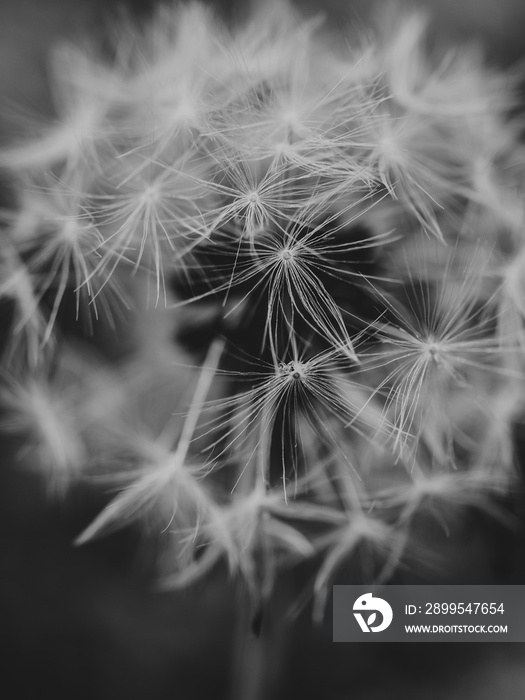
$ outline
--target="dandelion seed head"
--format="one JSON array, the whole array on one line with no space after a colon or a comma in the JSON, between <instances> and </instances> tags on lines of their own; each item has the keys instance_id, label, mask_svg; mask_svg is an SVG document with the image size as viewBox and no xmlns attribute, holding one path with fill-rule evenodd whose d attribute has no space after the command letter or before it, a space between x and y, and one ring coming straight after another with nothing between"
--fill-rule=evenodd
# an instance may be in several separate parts
<instances>
[{"instance_id":1,"label":"dandelion seed head","mask_svg":"<svg viewBox=\"0 0 525 700\"><path fill-rule=\"evenodd\" d=\"M525 337L523 171L520 123L510 116L518 81L484 65L479 51L427 49L428 19L420 13L395 11L383 29L340 42L319 18L303 19L285 2L260 5L245 22L228 28L198 4L160 7L143 28L124 24L102 53L99 42L58 51L52 67L56 120L0 151L0 165L13 183L13 206L1 210L0 299L11 329L0 342L2 352L18 379L3 392L8 427L24 435L42 464L71 475L77 463L118 490L78 542L137 521L167 542L164 558L172 585L189 584L221 561L267 595L282 566L320 553L315 592L322 604L336 571L357 552L369 550L386 578L410 545L407 531L415 514L476 506L509 488L514 467L513 424L521 419ZM63 381L64 348L74 334L83 348L100 342L121 359L103 369L78 360L70 383Z\"/></svg>"},{"instance_id":2,"label":"dandelion seed head","mask_svg":"<svg viewBox=\"0 0 525 700\"><path fill-rule=\"evenodd\" d=\"M153 204L157 203L161 195L161 191L158 182L154 184L149 184L145 189L141 197L142 201L146 204Z\"/></svg>"},{"instance_id":3,"label":"dandelion seed head","mask_svg":"<svg viewBox=\"0 0 525 700\"><path fill-rule=\"evenodd\" d=\"M438 342L431 336L423 342L421 348L423 355L428 357L429 359L437 364L440 362L440 358L444 351L446 352L446 345L444 348L442 343Z\"/></svg>"},{"instance_id":4,"label":"dandelion seed head","mask_svg":"<svg viewBox=\"0 0 525 700\"><path fill-rule=\"evenodd\" d=\"M293 261L294 257L294 251L287 247L280 252L279 256L281 260L285 263L290 263Z\"/></svg>"},{"instance_id":5,"label":"dandelion seed head","mask_svg":"<svg viewBox=\"0 0 525 700\"><path fill-rule=\"evenodd\" d=\"M308 363L304 363L299 361L291 361L287 363L280 363L279 368L279 373L284 376L289 377L291 380L298 381L304 380L309 374L309 368Z\"/></svg>"}]
</instances>

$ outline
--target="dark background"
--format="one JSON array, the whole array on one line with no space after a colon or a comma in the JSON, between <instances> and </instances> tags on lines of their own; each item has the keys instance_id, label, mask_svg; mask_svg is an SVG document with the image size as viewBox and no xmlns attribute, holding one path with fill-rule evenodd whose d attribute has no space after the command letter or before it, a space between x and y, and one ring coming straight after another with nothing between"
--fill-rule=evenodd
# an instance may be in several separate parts
<instances>
[{"instance_id":1,"label":"dark background","mask_svg":"<svg viewBox=\"0 0 525 700\"><path fill-rule=\"evenodd\" d=\"M141 542L137 533L128 531L78 549L71 542L105 501L98 493L78 490L64 504L48 502L42 484L16 467L14 455L19 446L2 439L0 477L0 694L9 700L89 700L231 699L240 660L236 641L239 613L244 604L242 587L228 580L222 571L185 593L163 594L154 591L152 573L153 543ZM324 627L312 627L309 608L292 623L277 624L312 574L306 569L286 575L278 586L274 609L265 612L267 629L281 642L267 653L263 698L311 698L371 700L522 700L525 696L525 645L518 644L332 645L330 613ZM97 0L0 0L0 113L10 114L13 103L44 114L51 112L46 76L46 56L50 46L60 39L98 31L121 6L145 19L153 2L110 3ZM520 527L513 533L473 515L454 525L448 538L429 523L421 523L429 548L438 555L436 568L428 570L419 562L397 575L396 582L525 583L524 540ZM474 38L482 42L491 63L505 65L520 60L524 51L525 2L518 0L422 0L416 4L430 7L436 18L436 32L451 38ZM344 18L365 25L373 12L381 12L382 3L327 1L322 5L334 27ZM357 582L360 562L354 561L341 575L337 583ZM245 10L225 2L216 2L224 13L235 17ZM508 504L520 522L523 518L520 498ZM296 3L310 12L319 11L319 4L311 0ZM254 675L256 665L245 652L243 662ZM1 139L9 140L6 127ZM258 642L247 638L247 647Z\"/></svg>"}]
</instances>

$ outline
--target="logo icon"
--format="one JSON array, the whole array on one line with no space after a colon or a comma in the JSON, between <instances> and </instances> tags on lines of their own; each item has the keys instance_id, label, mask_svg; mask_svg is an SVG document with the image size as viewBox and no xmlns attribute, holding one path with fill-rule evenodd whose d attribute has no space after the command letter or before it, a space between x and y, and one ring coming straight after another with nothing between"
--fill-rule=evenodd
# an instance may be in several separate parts
<instances>
[{"instance_id":1,"label":"logo icon","mask_svg":"<svg viewBox=\"0 0 525 700\"><path fill-rule=\"evenodd\" d=\"M387 601L378 597L373 597L372 593L367 593L360 596L355 602L353 607L354 615L360 627L363 632L380 632L388 628L392 621L393 617L393 612L391 607ZM374 625L377 618L377 612L379 612L382 618L378 625ZM367 617L366 622L364 613L370 613Z\"/></svg>"}]
</instances>

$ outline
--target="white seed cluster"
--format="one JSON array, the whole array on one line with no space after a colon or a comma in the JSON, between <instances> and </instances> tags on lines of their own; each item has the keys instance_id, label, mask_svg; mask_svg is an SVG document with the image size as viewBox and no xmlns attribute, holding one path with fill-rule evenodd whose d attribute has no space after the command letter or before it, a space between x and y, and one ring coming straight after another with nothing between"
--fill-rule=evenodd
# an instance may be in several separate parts
<instances>
[{"instance_id":1,"label":"white seed cluster","mask_svg":"<svg viewBox=\"0 0 525 700\"><path fill-rule=\"evenodd\" d=\"M469 506L492 511L492 496L511 489L514 472L512 428L522 415L525 335L525 155L515 114L515 76L486 68L476 48L428 52L425 19L416 13L390 18L387 34L328 36L319 20L299 20L286 4L273 4L231 31L200 5L163 6L146 28L120 27L110 48L68 46L56 52L52 76L57 119L0 151L0 167L14 189L14 206L1 210L0 297L7 326L1 351L7 371L1 386L3 429L24 436L28 448L20 459L41 469L53 491L64 493L73 481L99 479L119 489L117 495L79 538L80 542L139 519L167 542L161 562L170 585L189 583L222 561L254 586L269 590L279 568L306 557L321 556L316 588L321 600L338 567L360 546L373 553L380 567L398 564L416 540L414 517L424 511L441 521ZM100 329L119 360L102 360L89 350Z\"/></svg>"}]
</instances>

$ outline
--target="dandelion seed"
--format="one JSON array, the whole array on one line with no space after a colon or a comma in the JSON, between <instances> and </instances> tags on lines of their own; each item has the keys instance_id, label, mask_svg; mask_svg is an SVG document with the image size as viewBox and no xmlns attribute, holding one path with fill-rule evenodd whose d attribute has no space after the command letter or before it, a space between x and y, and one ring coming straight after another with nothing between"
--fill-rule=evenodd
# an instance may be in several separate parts
<instances>
[{"instance_id":1,"label":"dandelion seed","mask_svg":"<svg viewBox=\"0 0 525 700\"><path fill-rule=\"evenodd\" d=\"M51 383L50 379L42 375L24 380L16 376L5 379L0 390L0 403L6 415L0 422L1 429L24 437L27 442L24 448L19 451L18 459L35 471L41 471L50 491L54 495L63 495L71 483L76 480L86 464L87 452L80 418L72 388L65 383L65 377L58 377L59 382Z\"/></svg>"},{"instance_id":2,"label":"dandelion seed","mask_svg":"<svg viewBox=\"0 0 525 700\"><path fill-rule=\"evenodd\" d=\"M69 181L52 177L28 193L20 223L14 220L12 237L16 244L19 254L24 256L39 302L45 297L53 297L46 330L42 341L45 345L52 335L61 304L67 291L76 294L76 316L78 321L81 309L88 312L86 320L91 321L89 312L98 319L100 306L104 318L112 321L115 306L120 304L125 308L126 300L115 279L111 284L97 278L100 261L99 248L103 243L103 239L92 218L82 184L73 176ZM106 295L96 300L102 287L106 289ZM33 212L28 226L24 224L29 212Z\"/></svg>"},{"instance_id":3,"label":"dandelion seed","mask_svg":"<svg viewBox=\"0 0 525 700\"><path fill-rule=\"evenodd\" d=\"M164 578L162 584L164 588L179 587L182 579L187 586L188 576L195 577L201 575L202 566L223 557L227 558L231 572L242 575L255 596L265 598L270 595L277 574L282 566L291 566L294 562L313 556L315 551L313 546L303 534L287 521L291 516L282 500L282 495L266 491L263 485L259 484L252 492L234 498L232 502L218 509L215 513L215 518L204 526L204 538L206 550L203 556L203 563L199 560L187 571Z\"/></svg>"},{"instance_id":4,"label":"dandelion seed","mask_svg":"<svg viewBox=\"0 0 525 700\"><path fill-rule=\"evenodd\" d=\"M39 306L39 294L29 271L17 253L15 248L10 245L9 241L5 241L0 256L0 300L12 302L14 306L14 311L10 337L8 338L7 357L11 358L16 356L19 349L26 355L28 363L33 368L38 366L48 326L46 317Z\"/></svg>"},{"instance_id":5,"label":"dandelion seed","mask_svg":"<svg viewBox=\"0 0 525 700\"><path fill-rule=\"evenodd\" d=\"M471 472L461 472L457 473L437 472L431 473L422 468L412 470L410 482L378 494L377 501L384 508L397 510L399 521L408 524L418 515L423 514L430 516L442 527L446 535L450 534L449 524L452 518L460 517L468 509L475 509L501 521L510 520L494 497L507 491L509 484L508 478L478 468Z\"/></svg>"},{"instance_id":6,"label":"dandelion seed","mask_svg":"<svg viewBox=\"0 0 525 700\"><path fill-rule=\"evenodd\" d=\"M194 471L186 465L188 452L198 418L222 351L222 343L218 342L210 348L209 355L210 366L203 368L196 386L193 401L183 426L176 450L166 451L159 445L146 443L153 454L144 460L147 465L127 489L114 499L83 533L76 540L81 544L91 539L109 526L122 526L122 523L134 518L144 510L148 510L164 499L165 493L172 494L167 496L168 508L172 508L172 520L182 511L183 523L188 516L197 529L200 518L199 513L206 510L207 496Z\"/></svg>"},{"instance_id":7,"label":"dandelion seed","mask_svg":"<svg viewBox=\"0 0 525 700\"><path fill-rule=\"evenodd\" d=\"M368 367L386 368L388 373L378 385L377 391L386 391L386 412L392 411L394 424L398 431L394 439L394 448L403 454L410 440L407 436L414 435L416 449L420 437L431 441L435 458L442 463L452 458L450 451L455 431L450 421L448 405L455 391L467 389L476 392L475 374L479 372L498 373L503 378L505 370L498 362L498 343L491 330L492 321L486 309L479 305L474 289L478 278L473 276L473 271L468 271L458 285L452 283L449 266L447 276L434 288L422 278L418 287L412 282L414 294L409 295L410 310L400 310L383 296L384 305L392 314L395 324L380 324L381 349L369 356Z\"/></svg>"},{"instance_id":8,"label":"dandelion seed","mask_svg":"<svg viewBox=\"0 0 525 700\"><path fill-rule=\"evenodd\" d=\"M105 172L108 188L114 191L110 194L99 194L93 198L98 205L97 215L104 240L97 249L100 260L92 275L103 275L109 280L120 262L134 262L135 271L140 266L147 268L152 267L157 286L156 300L158 304L161 293L166 299L165 273L174 257L192 248L187 239L196 239L197 243L208 234L208 224L202 212L205 208L202 203L207 195L202 186L197 185L191 171L196 168L199 173L207 168L203 163L189 166L184 170L185 160L168 164L154 159L153 154L141 153L111 158Z\"/></svg>"},{"instance_id":9,"label":"dandelion seed","mask_svg":"<svg viewBox=\"0 0 525 700\"><path fill-rule=\"evenodd\" d=\"M361 547L365 549L373 560L379 558L384 577L388 579L388 574L396 567L402 554L407 542L406 534L401 530L397 530L375 518L363 513L358 512L348 516L346 523L343 517L341 526L320 539L320 545L329 548L329 552L320 568L316 578L314 587L315 597L314 619L321 620L324 611L330 583L339 568ZM382 577L375 574L375 580L379 581Z\"/></svg>"}]
</instances>

